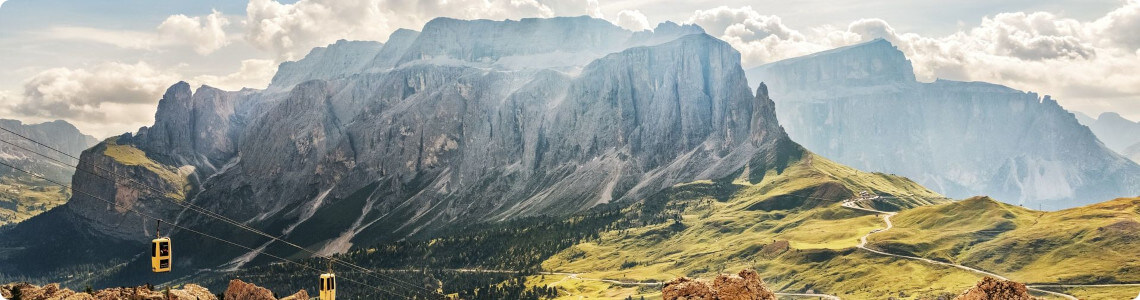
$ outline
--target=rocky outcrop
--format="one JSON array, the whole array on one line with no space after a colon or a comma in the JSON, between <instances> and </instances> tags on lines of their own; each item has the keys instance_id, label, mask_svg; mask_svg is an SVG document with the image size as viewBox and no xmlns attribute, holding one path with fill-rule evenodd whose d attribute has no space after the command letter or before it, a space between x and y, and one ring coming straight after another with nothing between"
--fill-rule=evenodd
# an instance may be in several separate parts
<instances>
[{"instance_id":1,"label":"rocky outcrop","mask_svg":"<svg viewBox=\"0 0 1140 300\"><path fill-rule=\"evenodd\" d=\"M227 289L224 294L224 299L237 300L272 300L275 298L270 290L248 283L244 282L238 279L231 280Z\"/></svg>"},{"instance_id":2,"label":"rocky outcrop","mask_svg":"<svg viewBox=\"0 0 1140 300\"><path fill-rule=\"evenodd\" d=\"M276 300L271 291L253 284L244 282L238 279L231 280L227 289L224 294L224 299L231 300ZM300 300L309 299L308 293L304 290L301 290L294 294L280 299L281 300Z\"/></svg>"},{"instance_id":3,"label":"rocky outcrop","mask_svg":"<svg viewBox=\"0 0 1140 300\"><path fill-rule=\"evenodd\" d=\"M954 299L957 300L1037 300L1041 299L1030 295L1025 285L1017 282L996 279L987 276L977 283L975 287L970 288Z\"/></svg>"},{"instance_id":4,"label":"rocky outcrop","mask_svg":"<svg viewBox=\"0 0 1140 300\"><path fill-rule=\"evenodd\" d=\"M308 296L307 291L303 290L301 290L296 293L292 295L279 299L282 300L306 300L310 299L309 294Z\"/></svg>"},{"instance_id":5,"label":"rocky outcrop","mask_svg":"<svg viewBox=\"0 0 1140 300\"><path fill-rule=\"evenodd\" d=\"M58 284L49 284L42 287L25 283L16 283L0 286L0 295L7 299L36 300L121 300L125 299L134 300L218 300L216 296L212 294L206 289L198 285L188 284L179 289L161 290L153 290L149 287L145 286L127 288L123 287L106 289L88 292L77 292L64 288L60 288Z\"/></svg>"},{"instance_id":6,"label":"rocky outcrop","mask_svg":"<svg viewBox=\"0 0 1140 300\"><path fill-rule=\"evenodd\" d=\"M683 277L672 280L666 283L662 292L663 299L668 300L773 300L777 299L776 295L765 287L763 282L755 271L746 268L736 275L720 274L711 282Z\"/></svg>"},{"instance_id":7,"label":"rocky outcrop","mask_svg":"<svg viewBox=\"0 0 1140 300\"><path fill-rule=\"evenodd\" d=\"M953 198L987 195L1004 202L1049 210L1068 208L1099 202L1125 195L1140 195L1140 166L1105 147L1092 132L1050 97L983 82L962 82L943 80L927 83L918 82L905 54L884 39L772 63L747 71L751 85L766 83L771 96L777 102L776 113L791 138L817 153L843 164L864 170L903 175L935 191Z\"/></svg>"}]
</instances>

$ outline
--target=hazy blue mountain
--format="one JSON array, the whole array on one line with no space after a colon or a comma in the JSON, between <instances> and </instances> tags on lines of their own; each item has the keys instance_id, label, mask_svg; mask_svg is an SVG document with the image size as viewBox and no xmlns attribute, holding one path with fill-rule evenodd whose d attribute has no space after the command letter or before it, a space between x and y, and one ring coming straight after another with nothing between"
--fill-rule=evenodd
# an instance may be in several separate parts
<instances>
[{"instance_id":1,"label":"hazy blue mountain","mask_svg":"<svg viewBox=\"0 0 1140 300\"><path fill-rule=\"evenodd\" d=\"M1122 155L1140 164L1140 143L1138 143L1126 148L1122 153Z\"/></svg>"},{"instance_id":2,"label":"hazy blue mountain","mask_svg":"<svg viewBox=\"0 0 1140 300\"><path fill-rule=\"evenodd\" d=\"M1109 148L1124 155L1129 147L1134 145L1140 143L1140 122L1136 122L1129 120L1114 112L1101 113L1096 119L1077 113L1079 122L1084 125L1088 126L1097 137Z\"/></svg>"},{"instance_id":3,"label":"hazy blue mountain","mask_svg":"<svg viewBox=\"0 0 1140 300\"><path fill-rule=\"evenodd\" d=\"M747 71L752 85L766 82L777 105L777 114L791 137L813 151L854 167L903 175L946 195L959 198L975 195L989 195L1006 202L1048 209L1067 208L1140 193L1140 167L1105 147L1091 131L1049 97L988 83L940 80L930 83L916 82L910 61L888 41L878 40L764 65Z\"/></svg>"}]
</instances>

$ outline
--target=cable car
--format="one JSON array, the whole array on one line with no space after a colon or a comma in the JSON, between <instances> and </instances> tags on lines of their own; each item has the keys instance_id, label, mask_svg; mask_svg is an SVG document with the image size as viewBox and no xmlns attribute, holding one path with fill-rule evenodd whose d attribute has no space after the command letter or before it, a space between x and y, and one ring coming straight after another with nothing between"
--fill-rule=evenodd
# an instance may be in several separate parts
<instances>
[{"instance_id":1,"label":"cable car","mask_svg":"<svg viewBox=\"0 0 1140 300\"><path fill-rule=\"evenodd\" d=\"M152 267L152 271L156 273L170 272L172 268L171 259L171 241L169 237L164 237L160 238L152 239L151 253L152 253L151 259Z\"/></svg>"},{"instance_id":2,"label":"cable car","mask_svg":"<svg viewBox=\"0 0 1140 300\"><path fill-rule=\"evenodd\" d=\"M335 300L336 294L336 284L335 275L331 273L320 274L319 300Z\"/></svg>"},{"instance_id":3,"label":"cable car","mask_svg":"<svg viewBox=\"0 0 1140 300\"><path fill-rule=\"evenodd\" d=\"M159 273L170 272L172 268L172 253L171 239L168 237L161 237L160 232L161 220L156 220L156 238L152 240L151 251L151 257L152 271L155 273Z\"/></svg>"}]
</instances>

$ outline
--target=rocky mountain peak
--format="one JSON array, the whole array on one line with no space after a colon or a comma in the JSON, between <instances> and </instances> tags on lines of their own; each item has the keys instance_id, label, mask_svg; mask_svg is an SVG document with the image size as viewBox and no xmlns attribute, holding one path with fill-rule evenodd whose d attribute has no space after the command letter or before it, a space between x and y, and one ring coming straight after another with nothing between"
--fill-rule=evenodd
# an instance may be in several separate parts
<instances>
[{"instance_id":1,"label":"rocky mountain peak","mask_svg":"<svg viewBox=\"0 0 1140 300\"><path fill-rule=\"evenodd\" d=\"M911 84L916 82L912 64L899 49L885 39L875 39L871 41L771 63L749 70L749 78L762 78L770 84L785 90L813 91L822 91L835 86L873 86L891 83L904 84Z\"/></svg>"},{"instance_id":2,"label":"rocky mountain peak","mask_svg":"<svg viewBox=\"0 0 1140 300\"><path fill-rule=\"evenodd\" d=\"M546 19L526 18L519 20L494 21L488 20L462 20L447 18L436 18L425 24L419 36L403 55L398 64L426 60L438 63L450 60L467 63L482 64L494 64L509 68L528 67L532 68L565 63L546 57L534 55L559 53L561 61L578 61L595 58L600 54L610 53L621 49L622 44L632 33L604 20L584 17L559 17ZM514 57L520 61L503 59ZM584 58L575 59L576 55Z\"/></svg>"},{"instance_id":3,"label":"rocky mountain peak","mask_svg":"<svg viewBox=\"0 0 1140 300\"><path fill-rule=\"evenodd\" d=\"M316 47L300 60L281 63L270 84L270 90L283 90L305 81L315 79L328 79L336 77L359 73L366 67L370 60L378 54L383 46L383 43L371 41L350 41L341 39L325 47Z\"/></svg>"}]
</instances>

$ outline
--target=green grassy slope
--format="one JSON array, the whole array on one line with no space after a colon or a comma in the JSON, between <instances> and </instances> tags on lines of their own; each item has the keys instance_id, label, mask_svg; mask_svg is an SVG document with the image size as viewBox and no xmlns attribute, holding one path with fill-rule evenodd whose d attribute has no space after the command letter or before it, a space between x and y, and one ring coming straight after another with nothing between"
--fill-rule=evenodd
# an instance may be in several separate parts
<instances>
[{"instance_id":1,"label":"green grassy slope","mask_svg":"<svg viewBox=\"0 0 1140 300\"><path fill-rule=\"evenodd\" d=\"M49 210L66 202L70 196L70 192L56 185L41 179L30 176L0 176L0 226L10 224L17 223Z\"/></svg>"},{"instance_id":2,"label":"green grassy slope","mask_svg":"<svg viewBox=\"0 0 1140 300\"><path fill-rule=\"evenodd\" d=\"M648 221L622 229L605 231L598 238L578 243L543 262L544 269L557 272L578 273L580 278L596 278L626 281L661 281L680 276L710 277L717 273L749 268L757 269L771 288L781 291L813 291L860 299L907 295L901 298L955 294L974 284L981 277L957 269L886 257L855 249L860 237L873 230L884 226L881 219L869 213L842 207L840 203L864 190L883 197L877 207L911 208L949 201L903 177L857 171L809 153L780 172L770 171L761 182L753 184L740 178L718 182L697 182L679 185L627 208L625 214Z\"/></svg>"},{"instance_id":3,"label":"green grassy slope","mask_svg":"<svg viewBox=\"0 0 1140 300\"><path fill-rule=\"evenodd\" d=\"M1053 212L1040 212L1000 203L984 196L959 202L903 211L894 217L896 229L871 237L872 245L896 252L906 252L929 258L954 262L1004 274L1015 280L1033 283L1058 283L1075 284L1125 282L1140 282L1140 257L1136 249L1140 249L1140 198L1123 198L1092 205Z\"/></svg>"}]
</instances>

